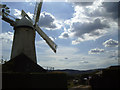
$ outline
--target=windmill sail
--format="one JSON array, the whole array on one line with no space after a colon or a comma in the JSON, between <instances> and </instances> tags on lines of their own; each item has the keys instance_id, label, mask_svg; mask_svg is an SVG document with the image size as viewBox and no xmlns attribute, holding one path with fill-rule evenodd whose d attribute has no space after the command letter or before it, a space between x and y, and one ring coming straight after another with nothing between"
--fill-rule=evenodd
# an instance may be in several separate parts
<instances>
[{"instance_id":1,"label":"windmill sail","mask_svg":"<svg viewBox=\"0 0 120 90\"><path fill-rule=\"evenodd\" d=\"M36 26L36 24L39 20L40 13L41 11L43 0L41 0L41 1L38 5L36 4L35 12L34 13L35 24Z\"/></svg>"},{"instance_id":2,"label":"windmill sail","mask_svg":"<svg viewBox=\"0 0 120 90\"><path fill-rule=\"evenodd\" d=\"M26 14L24 10L22 10L21 15L22 17L26 17L25 16L33 23L32 19Z\"/></svg>"},{"instance_id":3,"label":"windmill sail","mask_svg":"<svg viewBox=\"0 0 120 90\"><path fill-rule=\"evenodd\" d=\"M38 25L36 25L36 30L40 35L46 42L55 53L56 53L57 45L44 33Z\"/></svg>"},{"instance_id":4,"label":"windmill sail","mask_svg":"<svg viewBox=\"0 0 120 90\"><path fill-rule=\"evenodd\" d=\"M37 23L39 20L39 18L41 10L43 0L41 0L41 2L36 6L34 16L35 21L35 25L34 25L36 30L40 35L46 42L55 53L56 53L56 51L57 45L45 34L37 24Z\"/></svg>"}]
</instances>

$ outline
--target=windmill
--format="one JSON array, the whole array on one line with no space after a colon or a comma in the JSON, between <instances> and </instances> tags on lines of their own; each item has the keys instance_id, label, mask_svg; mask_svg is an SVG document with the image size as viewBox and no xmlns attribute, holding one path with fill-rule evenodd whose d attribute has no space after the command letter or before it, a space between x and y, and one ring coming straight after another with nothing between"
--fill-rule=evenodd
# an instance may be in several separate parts
<instances>
[{"instance_id":1,"label":"windmill","mask_svg":"<svg viewBox=\"0 0 120 90\"><path fill-rule=\"evenodd\" d=\"M20 19L16 19L10 15L9 14L8 9L6 13L6 9L3 9L2 12L2 20L6 21L6 22L10 23L11 26L13 26L15 31L14 30L14 35L11 54L11 59L14 58L20 54L23 53L33 61L36 63L37 63L36 57L35 42L35 36L37 31L38 33L46 42L55 53L56 53L56 51L57 45L44 33L38 25L37 23L38 23L40 15L42 5L43 1L44 0L40 0L42 1L38 3L38 1L36 4L34 14L34 20L33 20L26 14L24 10L21 11L21 14L22 18ZM11 17L15 19L15 21L10 18L8 17Z\"/></svg>"}]
</instances>

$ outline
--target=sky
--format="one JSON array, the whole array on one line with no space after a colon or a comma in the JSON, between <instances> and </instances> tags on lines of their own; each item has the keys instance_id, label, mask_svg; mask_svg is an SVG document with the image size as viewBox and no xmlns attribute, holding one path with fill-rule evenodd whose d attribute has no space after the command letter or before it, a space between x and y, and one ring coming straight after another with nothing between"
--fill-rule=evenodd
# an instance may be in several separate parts
<instances>
[{"instance_id":1,"label":"sky","mask_svg":"<svg viewBox=\"0 0 120 90\"><path fill-rule=\"evenodd\" d=\"M65 2L43 2L42 9L40 16L40 18L38 24L47 35L56 43L58 47L57 49L57 53L54 53L47 44L36 31L36 42L35 40L36 50L37 62L40 66L44 67L49 66L49 67L53 67L56 69L69 69L84 70L100 68L104 68L108 67L112 65L118 65L118 61L119 57L118 52L119 39L118 38L119 34L118 21L118 7L119 3L117 2L106 2L103 0L94 0L94 2L70 2L70 0L66 0ZM1 27L2 25L2 29L0 33L0 41L2 44L1 43L0 47L2 47L0 51L2 51L0 56L7 60L10 60L11 51L14 32L13 27L4 21L0 20L2 22ZM17 18L21 18L20 14L22 9L32 18L33 18L35 6L35 2L31 2L31 0L26 0L23 2L2 2L2 4L6 4L10 9L10 15L11 15Z\"/></svg>"}]
</instances>

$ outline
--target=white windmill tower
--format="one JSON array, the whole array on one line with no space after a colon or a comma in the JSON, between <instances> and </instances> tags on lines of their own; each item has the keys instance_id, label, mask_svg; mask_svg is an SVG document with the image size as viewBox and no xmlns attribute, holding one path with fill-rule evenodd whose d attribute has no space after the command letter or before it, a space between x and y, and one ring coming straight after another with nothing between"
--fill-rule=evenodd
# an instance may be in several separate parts
<instances>
[{"instance_id":1,"label":"white windmill tower","mask_svg":"<svg viewBox=\"0 0 120 90\"><path fill-rule=\"evenodd\" d=\"M38 25L37 23L39 20L39 18L41 10L43 0L40 1L42 2L36 3L36 5L34 13L34 21L26 14L24 10L22 10L21 14L22 18L21 19L17 19L14 21L7 16L11 16L5 11L5 9L2 10L2 19L7 22L10 23L11 26L13 26L15 31L14 32L14 36L12 48L11 55L11 59L14 58L22 53L26 55L28 57L33 61L36 63L37 63L36 56L35 43L35 39L36 31L37 31L39 35L43 38L53 51L56 52L57 45L44 33Z\"/></svg>"}]
</instances>

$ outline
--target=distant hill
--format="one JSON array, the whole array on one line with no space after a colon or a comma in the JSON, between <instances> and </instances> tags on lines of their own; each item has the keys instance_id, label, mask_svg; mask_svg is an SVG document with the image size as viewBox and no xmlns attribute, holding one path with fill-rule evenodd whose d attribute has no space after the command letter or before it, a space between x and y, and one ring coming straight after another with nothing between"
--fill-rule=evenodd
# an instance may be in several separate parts
<instances>
[{"instance_id":1,"label":"distant hill","mask_svg":"<svg viewBox=\"0 0 120 90\"><path fill-rule=\"evenodd\" d=\"M72 75L83 74L92 73L97 71L101 71L103 69L99 69L87 70L80 70L82 71L78 70L69 69L65 69L63 70L55 70L55 71L67 73L67 74Z\"/></svg>"},{"instance_id":2,"label":"distant hill","mask_svg":"<svg viewBox=\"0 0 120 90\"><path fill-rule=\"evenodd\" d=\"M55 70L55 71L67 73L67 74L71 75L84 74L91 73L98 72L102 70L111 69L111 70L116 69L120 69L120 65L116 66L112 66L105 68L94 69L88 70L77 70L69 69L59 70Z\"/></svg>"}]
</instances>

